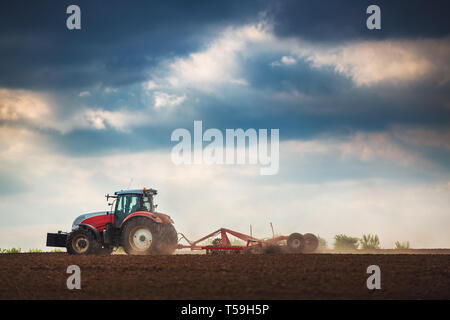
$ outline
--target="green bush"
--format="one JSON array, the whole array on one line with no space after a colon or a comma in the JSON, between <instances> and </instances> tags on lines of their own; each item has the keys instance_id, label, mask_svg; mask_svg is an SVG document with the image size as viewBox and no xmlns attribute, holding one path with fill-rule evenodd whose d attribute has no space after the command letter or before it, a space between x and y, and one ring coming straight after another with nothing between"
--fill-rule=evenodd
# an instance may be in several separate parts
<instances>
[{"instance_id":1,"label":"green bush","mask_svg":"<svg viewBox=\"0 0 450 320\"><path fill-rule=\"evenodd\" d=\"M358 249L359 243L359 238L351 237L348 236L343 234L338 234L340 235L335 235L334 240L335 240L334 245L334 249L339 250L354 250Z\"/></svg>"},{"instance_id":2,"label":"green bush","mask_svg":"<svg viewBox=\"0 0 450 320\"><path fill-rule=\"evenodd\" d=\"M31 253L41 253L44 251L40 249L30 249L26 252Z\"/></svg>"},{"instance_id":3,"label":"green bush","mask_svg":"<svg viewBox=\"0 0 450 320\"><path fill-rule=\"evenodd\" d=\"M395 248L393 249L398 250L403 250L410 249L410 245L409 241L403 242L396 241L395 244Z\"/></svg>"},{"instance_id":4,"label":"green bush","mask_svg":"<svg viewBox=\"0 0 450 320\"><path fill-rule=\"evenodd\" d=\"M367 235L363 235L361 239L360 240L361 247L362 249L369 250L380 249L380 244L379 239L377 235L373 235L369 234Z\"/></svg>"},{"instance_id":5,"label":"green bush","mask_svg":"<svg viewBox=\"0 0 450 320\"><path fill-rule=\"evenodd\" d=\"M0 253L21 253L21 248L12 248L10 249L0 249Z\"/></svg>"},{"instance_id":6,"label":"green bush","mask_svg":"<svg viewBox=\"0 0 450 320\"><path fill-rule=\"evenodd\" d=\"M54 249L49 252L53 253L57 253L64 252L60 249Z\"/></svg>"}]
</instances>

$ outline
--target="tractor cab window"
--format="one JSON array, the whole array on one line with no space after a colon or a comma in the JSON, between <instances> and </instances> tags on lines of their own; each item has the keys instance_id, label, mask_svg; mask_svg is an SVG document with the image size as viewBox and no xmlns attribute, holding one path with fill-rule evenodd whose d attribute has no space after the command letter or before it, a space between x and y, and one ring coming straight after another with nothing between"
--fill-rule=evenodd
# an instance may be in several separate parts
<instances>
[{"instance_id":1,"label":"tractor cab window","mask_svg":"<svg viewBox=\"0 0 450 320\"><path fill-rule=\"evenodd\" d=\"M117 205L115 215L115 224L116 226L120 226L123 221L128 215L137 211L138 211L141 206L140 201L140 196L138 195L122 195L118 197L117 201Z\"/></svg>"},{"instance_id":2,"label":"tractor cab window","mask_svg":"<svg viewBox=\"0 0 450 320\"><path fill-rule=\"evenodd\" d=\"M150 200L151 201L149 197L145 196L143 198L143 205L146 209L146 211L151 212L151 204Z\"/></svg>"}]
</instances>

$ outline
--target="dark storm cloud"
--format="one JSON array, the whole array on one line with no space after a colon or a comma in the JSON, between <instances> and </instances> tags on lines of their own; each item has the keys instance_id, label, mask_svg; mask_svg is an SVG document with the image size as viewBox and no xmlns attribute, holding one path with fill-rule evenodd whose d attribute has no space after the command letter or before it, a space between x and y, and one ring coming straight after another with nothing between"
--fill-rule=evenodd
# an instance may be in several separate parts
<instances>
[{"instance_id":1,"label":"dark storm cloud","mask_svg":"<svg viewBox=\"0 0 450 320\"><path fill-rule=\"evenodd\" d=\"M361 1L259 1L255 2L225 1L221 2L201 1L180 2L120 1L17 1L0 4L0 56L0 87L43 90L52 94L54 111L66 118L84 108L118 111L124 108L139 117L138 110L150 111L153 102L151 93L143 93L141 82L149 79L149 70L161 68L161 60L170 60L204 50L210 41L220 36L223 28L257 22L262 11L273 26L276 38L293 37L323 42L345 42L349 40L369 39L441 37L449 34L448 20L443 17L447 2L401 1L376 1L382 10L382 30L370 32L365 27L365 8L373 2ZM270 64L280 59L279 52L263 52L240 62L247 85L224 86L217 95L191 89L168 92L178 95L186 94L186 101L170 115L170 121L152 123L147 126L129 126L128 130L118 131L107 124L104 128L75 127L64 134L47 128L45 133L51 137L57 150L73 155L95 155L172 147L169 134L178 127L192 129L193 120L203 120L205 128L280 128L281 140L298 139L310 139L322 135L344 135L359 131L381 132L395 125L423 126L434 129L446 128L450 122L448 83L440 84L432 77L397 85L382 83L358 87L350 77L337 72L330 66L315 68L306 60L298 59L296 64L277 68ZM69 31L65 26L65 9L72 3L80 4L82 12L82 31ZM106 86L117 88L117 92L105 93ZM85 97L80 97L79 93L86 90L90 93ZM447 159L439 154L433 154L434 158ZM294 91L300 95L289 99Z\"/></svg>"},{"instance_id":2,"label":"dark storm cloud","mask_svg":"<svg viewBox=\"0 0 450 320\"><path fill-rule=\"evenodd\" d=\"M295 36L314 41L336 41L366 39L407 38L436 37L448 36L450 32L450 21L447 16L450 9L450 3L446 0L427 1L423 0L375 0L314 1L298 0L273 1L271 8L275 18L275 29L278 34L284 36ZM366 24L367 15L366 10L368 6L375 4L381 8L381 30L372 31L367 29Z\"/></svg>"},{"instance_id":3,"label":"dark storm cloud","mask_svg":"<svg viewBox=\"0 0 450 320\"><path fill-rule=\"evenodd\" d=\"M160 59L189 52L201 44L204 36L209 34L222 25L245 22L250 17L254 18L259 11L266 7L263 1L242 2L236 1L213 2L209 1L44 1L21 1L0 3L0 86L5 87L37 88L74 87L88 86L99 82L115 86L136 82L144 79L144 71ZM66 8L72 4L78 4L81 9L82 30L70 31L66 28Z\"/></svg>"},{"instance_id":4,"label":"dark storm cloud","mask_svg":"<svg viewBox=\"0 0 450 320\"><path fill-rule=\"evenodd\" d=\"M305 61L299 59L295 65L274 67L270 64L279 57L269 54L257 54L244 63L247 85L227 85L218 89L220 95L187 88L172 93L186 95L186 102L172 110L168 110L170 121L157 122L147 126L129 126L130 132L119 132L107 125L104 130L90 129L79 129L61 136L55 136L61 150L73 154L92 154L114 152L122 147L124 151L137 151L151 149L168 148L173 145L170 141L170 135L173 130L181 127L192 130L193 120L202 120L205 128L218 128L222 130L229 128L280 128L280 140L301 139L313 139L320 135L343 136L359 131L370 132L381 132L397 125L417 127L426 127L438 130L448 127L450 123L449 96L449 83L439 84L432 76L396 84L382 82L368 86L358 86L347 76L336 72L331 68L315 68ZM120 90L115 94L95 93L90 97L82 98L68 95L59 99L59 104L74 100L96 109L100 105L104 109L114 111L126 106L139 117L138 111L143 110L153 117L158 118L158 112L148 107L153 104L152 93L145 93L146 101L139 98L142 94L140 85Z\"/></svg>"},{"instance_id":5,"label":"dark storm cloud","mask_svg":"<svg viewBox=\"0 0 450 320\"><path fill-rule=\"evenodd\" d=\"M60 87L84 87L99 83L114 86L120 86L144 80L149 67L163 59L186 54L203 45L204 39L217 31L221 26L242 24L257 20L260 12L265 12L267 18L274 21L276 33L280 36L295 36L311 40L338 41L364 38L371 39L394 37L438 37L450 34L449 20L444 16L449 6L448 1L375 1L382 9L382 31L369 32L365 26L365 10L372 2L364 1L207 1L24 1L4 2L0 3L0 86L41 89ZM68 31L65 25L67 15L65 11L69 4L79 4L82 12L82 31Z\"/></svg>"},{"instance_id":6,"label":"dark storm cloud","mask_svg":"<svg viewBox=\"0 0 450 320\"><path fill-rule=\"evenodd\" d=\"M249 85L240 87L236 86L221 89L221 97L207 95L196 92L191 95L201 98L191 110L183 110L184 125L190 126L194 120L204 119L207 126L218 128L281 128L282 132L281 139L310 138L325 132L345 134L359 130L366 131L381 131L398 124L417 126L444 127L450 125L450 111L447 104L450 99L449 84L437 84L435 79L431 77L410 82L395 84L383 82L369 86L358 86L348 77L335 72L332 68L314 68L307 62L300 60L294 65L275 68L269 64L276 59L270 56L257 56L245 64L245 75ZM189 105L182 107L189 109Z\"/></svg>"}]
</instances>

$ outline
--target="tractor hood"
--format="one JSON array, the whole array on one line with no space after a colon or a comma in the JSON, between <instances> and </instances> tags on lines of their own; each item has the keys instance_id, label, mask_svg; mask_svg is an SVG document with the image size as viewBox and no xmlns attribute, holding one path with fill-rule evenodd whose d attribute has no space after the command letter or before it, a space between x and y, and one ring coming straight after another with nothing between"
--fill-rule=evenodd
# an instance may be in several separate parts
<instances>
[{"instance_id":1,"label":"tractor hood","mask_svg":"<svg viewBox=\"0 0 450 320\"><path fill-rule=\"evenodd\" d=\"M85 220L93 217L100 216L108 214L108 211L103 211L99 212L96 212L83 214L77 217L74 221L72 225L72 230L76 229L80 223Z\"/></svg>"}]
</instances>

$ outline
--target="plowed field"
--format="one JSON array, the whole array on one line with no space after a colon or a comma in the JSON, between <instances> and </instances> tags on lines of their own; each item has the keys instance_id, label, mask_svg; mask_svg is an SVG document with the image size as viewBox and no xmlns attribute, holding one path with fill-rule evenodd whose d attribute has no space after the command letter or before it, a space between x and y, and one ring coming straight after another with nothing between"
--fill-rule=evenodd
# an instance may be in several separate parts
<instances>
[{"instance_id":1,"label":"plowed field","mask_svg":"<svg viewBox=\"0 0 450 320\"><path fill-rule=\"evenodd\" d=\"M18 254L0 254L0 299L450 299L450 254L430 254L313 254L305 255L283 254L249 255L197 255L141 256L114 255L108 256L70 256L64 253ZM78 265L81 270L81 290L67 290L66 281L69 276L66 272L68 265ZM367 290L366 281L369 276L366 272L368 265L378 265L381 270L381 290Z\"/></svg>"}]
</instances>

